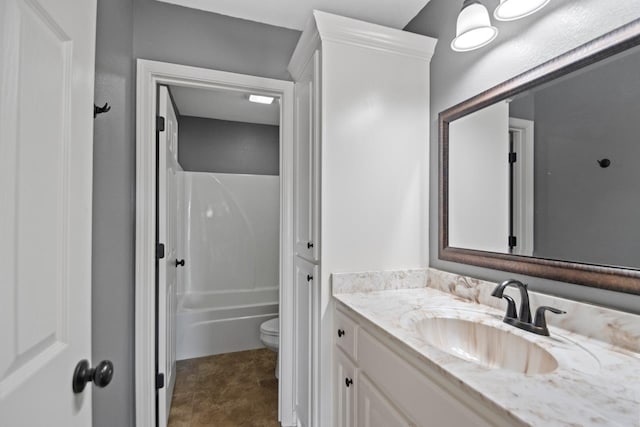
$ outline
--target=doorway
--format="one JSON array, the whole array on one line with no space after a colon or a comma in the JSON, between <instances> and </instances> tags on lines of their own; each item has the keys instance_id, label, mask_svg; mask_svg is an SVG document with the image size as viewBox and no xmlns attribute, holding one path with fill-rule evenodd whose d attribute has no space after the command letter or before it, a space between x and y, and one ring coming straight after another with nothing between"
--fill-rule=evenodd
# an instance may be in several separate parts
<instances>
[{"instance_id":1,"label":"doorway","mask_svg":"<svg viewBox=\"0 0 640 427\"><path fill-rule=\"evenodd\" d=\"M137 109L136 282L136 423L140 426L165 426L168 418L173 386L179 379L181 369L186 372L193 362L175 363L176 359L192 359L248 351L260 346L256 341L260 324L265 320L279 318L278 418L283 425L293 425L293 352L292 243L293 83L270 79L138 59ZM212 94L227 98L220 103L224 106L237 102L247 102L250 94L273 98L277 115L279 178L248 174L235 175L208 171L183 171L179 161L165 173L171 156L179 154L180 140L173 142L169 132L169 110L177 111L175 127L180 130L180 116L191 117L189 127L214 126L202 112L214 104L213 98L201 99ZM165 223L171 215L155 217L167 200L183 198L177 206L194 206L204 195L220 199L218 205L237 210L240 216L227 215L210 230L200 230L197 218L217 216L212 208L217 202L205 203L199 213L179 209L171 214L180 225L174 230ZM278 245L273 266L261 270L248 268L237 260L235 266L227 260L207 257L211 254L248 253L265 234L274 233L273 221L278 231L269 241ZM188 243L190 231L194 236L210 232L219 234L202 246L215 241L217 246L200 247ZM172 238L162 234L162 230L176 231L171 247L165 246ZM196 152L189 161L190 167L205 156ZM256 199L262 197L263 206L274 205L261 213ZM255 263L272 264L258 254L254 259ZM201 318L206 312L217 318L204 322ZM221 276L214 280L204 277L212 272ZM197 114L185 114L190 107L201 111ZM229 236L226 247L222 247L225 233ZM250 232L261 229L260 238ZM262 277L270 277L266 284L259 281ZM235 313L239 308L252 313ZM165 138L165 146L155 145ZM239 278L237 287L230 280ZM229 316L218 320L223 313ZM201 328L207 323L211 328Z\"/></svg>"}]
</instances>

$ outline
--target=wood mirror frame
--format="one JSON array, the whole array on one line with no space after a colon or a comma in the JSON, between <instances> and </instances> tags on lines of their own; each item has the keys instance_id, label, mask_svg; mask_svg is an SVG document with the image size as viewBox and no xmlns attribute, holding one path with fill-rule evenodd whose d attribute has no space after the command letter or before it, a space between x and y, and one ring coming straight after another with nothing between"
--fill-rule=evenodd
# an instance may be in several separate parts
<instances>
[{"instance_id":1,"label":"wood mirror frame","mask_svg":"<svg viewBox=\"0 0 640 427\"><path fill-rule=\"evenodd\" d=\"M640 45L640 18L572 50L442 112L439 117L439 259L560 281L640 295L640 270L629 268L622 268L490 252L452 247L448 246L448 207L449 123L490 105L541 85L634 47Z\"/></svg>"}]
</instances>

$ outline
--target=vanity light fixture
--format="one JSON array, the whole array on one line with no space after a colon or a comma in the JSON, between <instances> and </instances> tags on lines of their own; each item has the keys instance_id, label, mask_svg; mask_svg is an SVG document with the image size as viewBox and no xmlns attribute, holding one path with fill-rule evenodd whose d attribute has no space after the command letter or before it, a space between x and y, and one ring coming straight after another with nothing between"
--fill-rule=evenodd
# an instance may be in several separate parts
<instances>
[{"instance_id":1,"label":"vanity light fixture","mask_svg":"<svg viewBox=\"0 0 640 427\"><path fill-rule=\"evenodd\" d=\"M249 101L251 102L263 104L272 104L274 100L274 97L259 95L251 94L249 97Z\"/></svg>"},{"instance_id":2,"label":"vanity light fixture","mask_svg":"<svg viewBox=\"0 0 640 427\"><path fill-rule=\"evenodd\" d=\"M494 16L497 20L504 21L511 21L526 17L538 11L548 4L551 0L500 0L500 5L494 10Z\"/></svg>"},{"instance_id":3,"label":"vanity light fixture","mask_svg":"<svg viewBox=\"0 0 640 427\"><path fill-rule=\"evenodd\" d=\"M477 0L464 0L462 8L457 18L456 31L456 37L451 43L451 47L454 51L463 52L474 50L479 48L485 46L495 39L498 33L498 29L491 25L490 17L487 8Z\"/></svg>"}]
</instances>

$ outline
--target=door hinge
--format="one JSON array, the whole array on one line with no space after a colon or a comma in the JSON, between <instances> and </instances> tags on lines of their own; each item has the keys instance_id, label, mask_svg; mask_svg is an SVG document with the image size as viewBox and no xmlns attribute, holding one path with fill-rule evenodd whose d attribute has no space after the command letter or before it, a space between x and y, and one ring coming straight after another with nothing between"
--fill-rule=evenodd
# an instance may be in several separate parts
<instances>
[{"instance_id":1,"label":"door hinge","mask_svg":"<svg viewBox=\"0 0 640 427\"><path fill-rule=\"evenodd\" d=\"M156 377L156 388L159 389L164 388L165 384L165 375L162 373L158 373Z\"/></svg>"},{"instance_id":2,"label":"door hinge","mask_svg":"<svg viewBox=\"0 0 640 427\"><path fill-rule=\"evenodd\" d=\"M161 243L157 243L156 248L156 255L157 259L163 259L165 256L165 245Z\"/></svg>"},{"instance_id":3,"label":"door hinge","mask_svg":"<svg viewBox=\"0 0 640 427\"><path fill-rule=\"evenodd\" d=\"M156 119L156 130L159 132L163 132L165 129L165 118L161 116L157 116Z\"/></svg>"},{"instance_id":4,"label":"door hinge","mask_svg":"<svg viewBox=\"0 0 640 427\"><path fill-rule=\"evenodd\" d=\"M517 159L517 153L515 152L510 152L508 157L509 163L516 163Z\"/></svg>"},{"instance_id":5,"label":"door hinge","mask_svg":"<svg viewBox=\"0 0 640 427\"><path fill-rule=\"evenodd\" d=\"M508 245L511 249L512 248L517 246L517 240L516 236L512 236L514 235L510 236L509 235L508 241Z\"/></svg>"}]
</instances>

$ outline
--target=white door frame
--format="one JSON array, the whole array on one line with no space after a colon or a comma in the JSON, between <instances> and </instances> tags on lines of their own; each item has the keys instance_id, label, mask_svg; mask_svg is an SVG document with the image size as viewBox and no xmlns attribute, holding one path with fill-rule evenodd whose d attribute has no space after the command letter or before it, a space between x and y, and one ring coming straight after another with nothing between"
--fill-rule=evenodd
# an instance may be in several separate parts
<instances>
[{"instance_id":1,"label":"white door frame","mask_svg":"<svg viewBox=\"0 0 640 427\"><path fill-rule=\"evenodd\" d=\"M532 256L534 248L534 145L534 121L509 117L509 131L515 133L514 150L517 154L514 172L514 222L514 232L517 238L517 244L512 253L519 255Z\"/></svg>"},{"instance_id":2,"label":"white door frame","mask_svg":"<svg viewBox=\"0 0 640 427\"><path fill-rule=\"evenodd\" d=\"M135 269L135 387L136 427L154 427L156 423L155 376L155 276L156 142L155 125L157 86L161 84L183 86L195 88L246 91L278 97L280 101L280 299L279 303L280 329L279 417L283 426L295 426L294 400L293 353L294 349L293 334L293 170L293 82L246 75L168 63L137 59L136 115L136 212Z\"/></svg>"}]
</instances>

